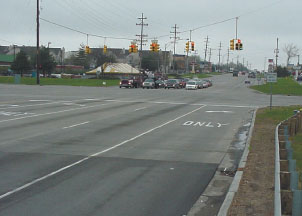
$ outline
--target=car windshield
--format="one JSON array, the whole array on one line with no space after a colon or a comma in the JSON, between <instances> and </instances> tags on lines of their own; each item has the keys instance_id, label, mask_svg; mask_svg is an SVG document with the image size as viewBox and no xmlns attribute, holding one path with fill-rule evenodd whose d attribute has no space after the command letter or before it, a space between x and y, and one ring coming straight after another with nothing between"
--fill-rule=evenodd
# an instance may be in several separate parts
<instances>
[{"instance_id":1,"label":"car windshield","mask_svg":"<svg viewBox=\"0 0 302 216\"><path fill-rule=\"evenodd\" d=\"M155 82L151 79L146 79L145 82Z\"/></svg>"},{"instance_id":2,"label":"car windshield","mask_svg":"<svg viewBox=\"0 0 302 216\"><path fill-rule=\"evenodd\" d=\"M187 85L196 85L196 82L187 82Z\"/></svg>"},{"instance_id":3,"label":"car windshield","mask_svg":"<svg viewBox=\"0 0 302 216\"><path fill-rule=\"evenodd\" d=\"M178 81L174 80L168 80L167 83L176 83Z\"/></svg>"}]
</instances>

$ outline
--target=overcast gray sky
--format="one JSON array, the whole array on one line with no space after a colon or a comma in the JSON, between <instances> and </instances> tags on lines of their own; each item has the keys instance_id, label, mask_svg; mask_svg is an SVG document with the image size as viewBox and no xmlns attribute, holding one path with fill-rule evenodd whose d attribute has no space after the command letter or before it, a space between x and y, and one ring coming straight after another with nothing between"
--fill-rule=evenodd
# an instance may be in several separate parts
<instances>
[{"instance_id":1,"label":"overcast gray sky","mask_svg":"<svg viewBox=\"0 0 302 216\"><path fill-rule=\"evenodd\" d=\"M282 49L285 44L292 43L301 48L301 37L302 29L299 24L302 16L300 12L302 7L302 0L211 0L154 0L150 1L144 0L41 0L41 17L50 21L76 29L83 32L100 35L108 37L106 43L109 48L129 48L130 40L116 40L109 37L135 38L135 35L140 33L140 27L135 24L139 22L138 18L143 12L147 19L148 26L144 29L149 38L153 38L169 34L175 24L179 27L178 31L182 32L239 16L238 29L238 36L243 42L244 50L239 52L233 51L229 59L236 61L237 55L240 55L240 63L244 60L252 64L252 68L263 70L266 58L273 58L276 45L276 38L280 38L280 54L279 63L285 64L286 56ZM24 45L36 45L36 0L1 0L0 24L1 28L0 45L9 45L13 44ZM226 62L226 55L230 39L235 38L235 19L230 21L192 31L192 40L195 41L197 53L204 59L205 39L208 35L210 39L210 46L213 50L212 61L217 62L219 43L222 42L222 61ZM49 41L52 47L63 47L67 50L77 50L82 42L86 45L86 36L51 24L41 20L41 34L40 43L46 46ZM89 46L94 47L102 47L105 42L103 38L89 37ZM168 36L158 38L161 49L172 40ZM177 42L177 54L184 54L185 40ZM181 39L189 38L189 31L178 35ZM293 58L292 63L297 63L297 58ZM149 40L145 49L149 49ZM168 50L172 49L172 45L168 45Z\"/></svg>"}]
</instances>

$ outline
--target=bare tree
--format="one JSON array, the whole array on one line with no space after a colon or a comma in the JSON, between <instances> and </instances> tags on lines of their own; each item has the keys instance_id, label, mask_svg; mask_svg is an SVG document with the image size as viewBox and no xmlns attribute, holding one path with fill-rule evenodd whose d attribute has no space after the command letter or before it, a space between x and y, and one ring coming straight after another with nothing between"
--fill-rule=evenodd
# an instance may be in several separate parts
<instances>
[{"instance_id":1,"label":"bare tree","mask_svg":"<svg viewBox=\"0 0 302 216\"><path fill-rule=\"evenodd\" d=\"M299 48L295 45L291 43L290 44L286 44L283 49L284 53L285 52L287 56L287 65L289 65L290 59L297 56L299 53Z\"/></svg>"}]
</instances>

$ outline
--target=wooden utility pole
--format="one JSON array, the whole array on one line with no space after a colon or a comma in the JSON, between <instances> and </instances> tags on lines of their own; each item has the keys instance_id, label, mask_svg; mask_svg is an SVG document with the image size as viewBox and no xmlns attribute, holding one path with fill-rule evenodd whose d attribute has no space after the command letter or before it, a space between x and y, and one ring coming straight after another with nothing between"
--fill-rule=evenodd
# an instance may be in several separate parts
<instances>
[{"instance_id":1,"label":"wooden utility pole","mask_svg":"<svg viewBox=\"0 0 302 216\"><path fill-rule=\"evenodd\" d=\"M37 0L37 13L36 17L37 27L37 39L36 56L36 71L37 79L36 81L39 86L40 82L40 76L39 67L40 63L39 58L40 53L39 42L39 15L40 15L39 8L40 7L39 2L41 0Z\"/></svg>"},{"instance_id":2,"label":"wooden utility pole","mask_svg":"<svg viewBox=\"0 0 302 216\"><path fill-rule=\"evenodd\" d=\"M218 71L220 72L220 68L221 54L222 44L220 41L219 50L218 58L219 56L219 61L218 65L219 69Z\"/></svg>"},{"instance_id":3,"label":"wooden utility pole","mask_svg":"<svg viewBox=\"0 0 302 216\"><path fill-rule=\"evenodd\" d=\"M174 55L176 54L176 45L177 39L179 39L177 36L177 34L180 32L177 32L177 30L179 27L178 28L176 23L174 27L171 27L175 30L173 32L169 32L173 34L173 38L172 36L174 45L173 52L173 56L172 60L173 64L173 72L174 74L175 70Z\"/></svg>"},{"instance_id":4,"label":"wooden utility pole","mask_svg":"<svg viewBox=\"0 0 302 216\"><path fill-rule=\"evenodd\" d=\"M204 59L206 63L207 54L208 48L209 39L207 35L206 42L205 40L206 43L205 52L205 56Z\"/></svg>"}]
</instances>

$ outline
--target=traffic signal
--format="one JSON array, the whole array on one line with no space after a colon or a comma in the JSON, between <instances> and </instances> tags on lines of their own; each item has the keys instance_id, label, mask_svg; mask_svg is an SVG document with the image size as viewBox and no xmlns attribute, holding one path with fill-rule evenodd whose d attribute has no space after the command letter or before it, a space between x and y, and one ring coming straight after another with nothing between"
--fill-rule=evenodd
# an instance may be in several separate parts
<instances>
[{"instance_id":1,"label":"traffic signal","mask_svg":"<svg viewBox=\"0 0 302 216\"><path fill-rule=\"evenodd\" d=\"M239 43L236 43L236 45L235 49L238 50L239 50Z\"/></svg>"},{"instance_id":2,"label":"traffic signal","mask_svg":"<svg viewBox=\"0 0 302 216\"><path fill-rule=\"evenodd\" d=\"M195 43L193 42L191 42L191 51L194 51L195 49Z\"/></svg>"},{"instance_id":3,"label":"traffic signal","mask_svg":"<svg viewBox=\"0 0 302 216\"><path fill-rule=\"evenodd\" d=\"M104 44L103 53L107 53L107 46L105 45Z\"/></svg>"},{"instance_id":4,"label":"traffic signal","mask_svg":"<svg viewBox=\"0 0 302 216\"><path fill-rule=\"evenodd\" d=\"M138 46L136 45L134 45L134 53L137 53L138 51Z\"/></svg>"},{"instance_id":5,"label":"traffic signal","mask_svg":"<svg viewBox=\"0 0 302 216\"><path fill-rule=\"evenodd\" d=\"M129 53L131 53L135 52L135 45L133 44L129 46Z\"/></svg>"},{"instance_id":6,"label":"traffic signal","mask_svg":"<svg viewBox=\"0 0 302 216\"><path fill-rule=\"evenodd\" d=\"M150 51L154 52L155 50L156 52L156 45L157 47L156 43L151 43L150 46Z\"/></svg>"},{"instance_id":7,"label":"traffic signal","mask_svg":"<svg viewBox=\"0 0 302 216\"><path fill-rule=\"evenodd\" d=\"M189 42L186 42L186 52L189 52L189 48L190 44Z\"/></svg>"},{"instance_id":8,"label":"traffic signal","mask_svg":"<svg viewBox=\"0 0 302 216\"><path fill-rule=\"evenodd\" d=\"M89 46L85 46L85 52L86 54L90 54L91 52L91 50Z\"/></svg>"},{"instance_id":9,"label":"traffic signal","mask_svg":"<svg viewBox=\"0 0 302 216\"><path fill-rule=\"evenodd\" d=\"M160 46L157 42L155 45L157 45L155 47L155 51L158 52L160 48Z\"/></svg>"},{"instance_id":10,"label":"traffic signal","mask_svg":"<svg viewBox=\"0 0 302 216\"><path fill-rule=\"evenodd\" d=\"M234 50L234 39L233 39L231 40L230 41L230 50Z\"/></svg>"},{"instance_id":11,"label":"traffic signal","mask_svg":"<svg viewBox=\"0 0 302 216\"><path fill-rule=\"evenodd\" d=\"M241 50L243 50L243 45L244 44L240 43L239 48Z\"/></svg>"}]
</instances>

